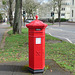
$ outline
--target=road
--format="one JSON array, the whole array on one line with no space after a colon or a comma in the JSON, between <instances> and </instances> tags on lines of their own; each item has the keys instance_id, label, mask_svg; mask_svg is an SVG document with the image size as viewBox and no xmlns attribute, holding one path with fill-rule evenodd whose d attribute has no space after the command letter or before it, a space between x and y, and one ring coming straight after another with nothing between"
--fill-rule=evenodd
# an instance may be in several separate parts
<instances>
[{"instance_id":1,"label":"road","mask_svg":"<svg viewBox=\"0 0 75 75\"><path fill-rule=\"evenodd\" d=\"M60 39L69 41L71 43L75 44L75 23L64 23L66 22L60 24L62 25L59 27L58 23L55 23L55 25L48 26L46 29L46 33L47 33L55 37L60 38ZM0 24L0 43L2 39L2 36L7 29L7 27L8 27L10 26L5 23L1 23L3 24Z\"/></svg>"},{"instance_id":2,"label":"road","mask_svg":"<svg viewBox=\"0 0 75 75\"><path fill-rule=\"evenodd\" d=\"M2 37L4 33L4 32L8 29L6 28L10 26L5 23L0 23L0 42L1 44Z\"/></svg>"},{"instance_id":3,"label":"road","mask_svg":"<svg viewBox=\"0 0 75 75\"><path fill-rule=\"evenodd\" d=\"M58 24L52 25L47 27L46 29L46 33L47 33L55 37L60 38L60 39L69 41L71 43L75 44L75 23L61 23L64 25L60 25L60 28Z\"/></svg>"}]
</instances>

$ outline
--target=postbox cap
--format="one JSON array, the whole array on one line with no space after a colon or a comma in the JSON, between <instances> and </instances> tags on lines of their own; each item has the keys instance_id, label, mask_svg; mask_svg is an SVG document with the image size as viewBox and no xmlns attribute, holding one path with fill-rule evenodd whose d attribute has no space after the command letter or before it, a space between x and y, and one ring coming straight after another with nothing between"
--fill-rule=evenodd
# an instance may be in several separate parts
<instances>
[{"instance_id":1,"label":"postbox cap","mask_svg":"<svg viewBox=\"0 0 75 75\"><path fill-rule=\"evenodd\" d=\"M42 22L43 21L38 20L38 16L36 14L35 18L36 16L36 20L32 21L31 23L27 24L26 25L27 28L46 28L47 26L48 25Z\"/></svg>"}]
</instances>

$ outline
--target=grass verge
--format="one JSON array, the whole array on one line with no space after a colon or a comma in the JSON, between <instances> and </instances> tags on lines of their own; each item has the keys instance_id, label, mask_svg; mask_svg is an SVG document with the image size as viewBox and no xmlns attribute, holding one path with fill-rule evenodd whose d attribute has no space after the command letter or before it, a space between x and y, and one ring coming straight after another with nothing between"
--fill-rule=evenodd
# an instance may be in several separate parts
<instances>
[{"instance_id":1,"label":"grass verge","mask_svg":"<svg viewBox=\"0 0 75 75\"><path fill-rule=\"evenodd\" d=\"M50 23L45 23L48 25L53 25Z\"/></svg>"},{"instance_id":2,"label":"grass verge","mask_svg":"<svg viewBox=\"0 0 75 75\"><path fill-rule=\"evenodd\" d=\"M46 35L45 51L45 58L48 59L54 59L58 64L64 68L65 68L73 72L75 71L75 45L68 42L62 41L59 39L51 36L47 34ZM26 29L22 29L22 34L14 34L16 35L12 34L12 31L10 31L8 32L9 36L7 36L5 42L6 40L4 50L0 50L0 62L11 61L19 61L28 60L28 30L25 28Z\"/></svg>"}]
</instances>

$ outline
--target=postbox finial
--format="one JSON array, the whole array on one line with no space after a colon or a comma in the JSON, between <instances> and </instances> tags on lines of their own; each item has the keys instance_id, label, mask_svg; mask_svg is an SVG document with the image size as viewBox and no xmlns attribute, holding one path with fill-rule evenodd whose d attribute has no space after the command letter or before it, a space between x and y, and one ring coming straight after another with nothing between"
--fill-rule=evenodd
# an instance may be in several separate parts
<instances>
[{"instance_id":1,"label":"postbox finial","mask_svg":"<svg viewBox=\"0 0 75 75\"><path fill-rule=\"evenodd\" d=\"M38 15L35 16L37 21L38 18Z\"/></svg>"}]
</instances>

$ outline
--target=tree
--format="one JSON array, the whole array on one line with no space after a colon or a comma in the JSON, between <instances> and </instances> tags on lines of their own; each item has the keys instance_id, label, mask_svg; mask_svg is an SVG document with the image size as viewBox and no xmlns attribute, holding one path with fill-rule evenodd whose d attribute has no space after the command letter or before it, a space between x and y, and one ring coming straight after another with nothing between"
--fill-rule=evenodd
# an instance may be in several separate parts
<instances>
[{"instance_id":1,"label":"tree","mask_svg":"<svg viewBox=\"0 0 75 75\"><path fill-rule=\"evenodd\" d=\"M47 18L49 22L50 15L52 14L50 14L52 10L53 6L51 5L53 5L52 1L48 1L50 2L43 2L41 3L39 9L38 7L39 13L39 17L40 19L44 19Z\"/></svg>"},{"instance_id":2,"label":"tree","mask_svg":"<svg viewBox=\"0 0 75 75\"><path fill-rule=\"evenodd\" d=\"M14 8L14 4L16 3L12 3L15 1L13 0L2 0L2 8L3 8L5 12L9 14L9 22L11 27L13 24L13 17L12 13Z\"/></svg>"},{"instance_id":3,"label":"tree","mask_svg":"<svg viewBox=\"0 0 75 75\"><path fill-rule=\"evenodd\" d=\"M10 26L13 26L13 19L12 10L12 6L13 0L9 0L9 18Z\"/></svg>"},{"instance_id":4,"label":"tree","mask_svg":"<svg viewBox=\"0 0 75 75\"><path fill-rule=\"evenodd\" d=\"M20 34L21 34L21 30L22 20L22 0L15 0L16 5L15 6L15 14L14 21L13 30L13 34L17 33Z\"/></svg>"},{"instance_id":5,"label":"tree","mask_svg":"<svg viewBox=\"0 0 75 75\"><path fill-rule=\"evenodd\" d=\"M2 0L2 7L7 13L9 9L9 1L7 0Z\"/></svg>"},{"instance_id":6,"label":"tree","mask_svg":"<svg viewBox=\"0 0 75 75\"><path fill-rule=\"evenodd\" d=\"M60 20L61 8L61 4L62 0L58 0L57 3L58 1L58 13L59 25L60 27Z\"/></svg>"},{"instance_id":7,"label":"tree","mask_svg":"<svg viewBox=\"0 0 75 75\"><path fill-rule=\"evenodd\" d=\"M29 16L32 14L34 20L34 16L33 15L35 10L36 12L36 10L40 4L38 1L32 0L23 0L23 7L26 12L28 15Z\"/></svg>"},{"instance_id":8,"label":"tree","mask_svg":"<svg viewBox=\"0 0 75 75\"><path fill-rule=\"evenodd\" d=\"M1 22L3 18L1 13L0 15L0 22Z\"/></svg>"},{"instance_id":9,"label":"tree","mask_svg":"<svg viewBox=\"0 0 75 75\"><path fill-rule=\"evenodd\" d=\"M60 20L61 8L62 0L52 0L54 4L53 5L53 11L55 11L56 6L58 9L58 13L59 25L60 27Z\"/></svg>"}]
</instances>

